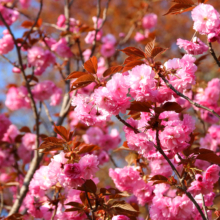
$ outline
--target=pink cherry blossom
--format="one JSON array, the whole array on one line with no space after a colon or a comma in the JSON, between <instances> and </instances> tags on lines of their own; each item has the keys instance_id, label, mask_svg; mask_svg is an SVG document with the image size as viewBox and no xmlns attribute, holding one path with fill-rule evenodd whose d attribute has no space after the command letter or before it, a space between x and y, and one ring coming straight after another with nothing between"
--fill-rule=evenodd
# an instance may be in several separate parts
<instances>
[{"instance_id":1,"label":"pink cherry blossom","mask_svg":"<svg viewBox=\"0 0 220 220\"><path fill-rule=\"evenodd\" d=\"M157 175L162 175L166 177L168 177L172 175L172 170L169 165L165 159L161 158L162 159L155 159L151 161L150 160L149 166L151 170L151 174L152 176Z\"/></svg>"},{"instance_id":2,"label":"pink cherry blossom","mask_svg":"<svg viewBox=\"0 0 220 220\"><path fill-rule=\"evenodd\" d=\"M144 16L142 20L142 24L143 28L148 29L150 29L156 26L157 22L157 15L153 13L151 13L149 14Z\"/></svg>"},{"instance_id":3,"label":"pink cherry blossom","mask_svg":"<svg viewBox=\"0 0 220 220\"><path fill-rule=\"evenodd\" d=\"M79 161L79 164L80 168L82 171L82 177L85 179L90 179L98 170L98 164L99 164L97 156L93 155L87 155L83 156Z\"/></svg>"},{"instance_id":4,"label":"pink cherry blossom","mask_svg":"<svg viewBox=\"0 0 220 220\"><path fill-rule=\"evenodd\" d=\"M2 15L4 19L9 26L11 25L17 20L19 16L19 12L15 10L8 8L7 8L0 4L0 12ZM4 25L2 21L0 21L0 25Z\"/></svg>"},{"instance_id":5,"label":"pink cherry blossom","mask_svg":"<svg viewBox=\"0 0 220 220\"><path fill-rule=\"evenodd\" d=\"M193 28L201 34L208 34L218 27L220 23L219 17L219 13L215 10L213 6L208 4L200 4L194 8L191 13L194 24Z\"/></svg>"},{"instance_id":6,"label":"pink cherry blossom","mask_svg":"<svg viewBox=\"0 0 220 220\"><path fill-rule=\"evenodd\" d=\"M220 167L218 165L214 164L215 165L210 165L212 166L208 167L204 174L204 178L207 183L208 185L208 183L212 183L212 184L217 182L219 178Z\"/></svg>"},{"instance_id":7,"label":"pink cherry blossom","mask_svg":"<svg viewBox=\"0 0 220 220\"><path fill-rule=\"evenodd\" d=\"M134 194L137 198L138 203L142 206L143 206L147 203L151 202L153 198L154 194L153 196L153 188L150 184L144 183L143 182L143 186L138 187L134 189Z\"/></svg>"},{"instance_id":8,"label":"pink cherry blossom","mask_svg":"<svg viewBox=\"0 0 220 220\"><path fill-rule=\"evenodd\" d=\"M49 99L53 94L54 96L54 93L57 89L56 85L51 81L47 80L44 81L39 83L34 86L32 92L34 96L34 98L35 98L41 101Z\"/></svg>"},{"instance_id":9,"label":"pink cherry blossom","mask_svg":"<svg viewBox=\"0 0 220 220\"><path fill-rule=\"evenodd\" d=\"M35 72L34 70L35 75L42 75L43 72L45 72L46 68L52 64L56 63L55 62L55 56L48 50L46 50L46 51L39 47L35 46L32 47L32 48L28 50L28 61L30 65L35 67Z\"/></svg>"},{"instance_id":10,"label":"pink cherry blossom","mask_svg":"<svg viewBox=\"0 0 220 220\"><path fill-rule=\"evenodd\" d=\"M5 105L11 110L17 110L21 108L30 108L30 101L27 95L28 95L28 91L27 91L26 87L20 86L22 87L10 87L6 95Z\"/></svg>"},{"instance_id":11,"label":"pink cherry blossom","mask_svg":"<svg viewBox=\"0 0 220 220\"><path fill-rule=\"evenodd\" d=\"M3 38L0 39L0 52L1 56L2 54L6 54L12 50L13 50L14 46L14 44L12 36L6 31L4 31L3 34L4 34Z\"/></svg>"},{"instance_id":12,"label":"pink cherry blossom","mask_svg":"<svg viewBox=\"0 0 220 220\"><path fill-rule=\"evenodd\" d=\"M20 3L23 8L26 9L30 6L30 0L19 0Z\"/></svg>"},{"instance_id":13,"label":"pink cherry blossom","mask_svg":"<svg viewBox=\"0 0 220 220\"><path fill-rule=\"evenodd\" d=\"M69 178L74 179L76 179L80 177L82 173L82 171L79 165L80 164L75 163L73 164L65 164L64 167L64 175Z\"/></svg>"},{"instance_id":14,"label":"pink cherry blossom","mask_svg":"<svg viewBox=\"0 0 220 220\"><path fill-rule=\"evenodd\" d=\"M122 74L118 73L117 72L107 84L106 87L100 87L94 91L94 99L96 104L99 108L104 110L108 112L109 114L113 114L117 115L120 112L124 113L126 110L130 105L130 97L127 97L128 89L127 85L124 82L124 78Z\"/></svg>"},{"instance_id":15,"label":"pink cherry blossom","mask_svg":"<svg viewBox=\"0 0 220 220\"><path fill-rule=\"evenodd\" d=\"M75 113L77 118L83 122L88 125L95 125L96 123L103 122L107 120L109 120L110 115L109 114L106 110L98 108L94 108L95 104L91 97L79 95L75 96L74 96L72 100L72 106L76 106L76 108L74 110Z\"/></svg>"},{"instance_id":16,"label":"pink cherry blossom","mask_svg":"<svg viewBox=\"0 0 220 220\"><path fill-rule=\"evenodd\" d=\"M10 120L3 114L0 114L0 141L4 135L4 134L7 130L11 124Z\"/></svg>"},{"instance_id":17,"label":"pink cherry blossom","mask_svg":"<svg viewBox=\"0 0 220 220\"><path fill-rule=\"evenodd\" d=\"M179 38L177 41L177 45L181 48L183 48L188 54L197 55L202 54L208 50L208 46L203 43L199 38L195 37L194 36L193 41L189 41L185 40Z\"/></svg>"},{"instance_id":18,"label":"pink cherry blossom","mask_svg":"<svg viewBox=\"0 0 220 220\"><path fill-rule=\"evenodd\" d=\"M63 27L65 24L66 19L64 15L62 14L60 15L59 16L57 22L57 26L59 27Z\"/></svg>"},{"instance_id":19,"label":"pink cherry blossom","mask_svg":"<svg viewBox=\"0 0 220 220\"><path fill-rule=\"evenodd\" d=\"M36 140L36 134L28 133L26 133L22 138L22 143L25 148L29 150L32 150L36 148L35 144Z\"/></svg>"},{"instance_id":20,"label":"pink cherry blossom","mask_svg":"<svg viewBox=\"0 0 220 220\"><path fill-rule=\"evenodd\" d=\"M129 220L131 219L124 215L118 215L116 216L115 216L111 219L114 220Z\"/></svg>"},{"instance_id":21,"label":"pink cherry blossom","mask_svg":"<svg viewBox=\"0 0 220 220\"><path fill-rule=\"evenodd\" d=\"M8 128L6 132L5 132L3 137L2 140L3 141L10 143L14 143L14 141L17 135L20 133L18 129L15 125L11 124Z\"/></svg>"},{"instance_id":22,"label":"pink cherry blossom","mask_svg":"<svg viewBox=\"0 0 220 220\"><path fill-rule=\"evenodd\" d=\"M186 89L191 89L191 86L195 84L195 73L197 69L196 65L194 63L196 59L191 55L187 55L189 54L182 56L182 59L179 59L175 58L171 60L168 60L164 65L167 70L173 72L175 72L175 74L170 75L169 80L169 81L178 91L182 92Z\"/></svg>"},{"instance_id":23,"label":"pink cherry blossom","mask_svg":"<svg viewBox=\"0 0 220 220\"><path fill-rule=\"evenodd\" d=\"M65 58L69 58L72 57L73 54L72 53L70 49L67 44L67 42L65 38L61 38L59 41L51 46L51 50L55 52L60 56Z\"/></svg>"},{"instance_id":24,"label":"pink cherry blossom","mask_svg":"<svg viewBox=\"0 0 220 220\"><path fill-rule=\"evenodd\" d=\"M155 101L157 94L156 86L156 82L154 78L155 74L151 67L144 64L142 64L142 65L134 67L130 72L129 70L129 75L128 75L124 77L127 84L130 89L130 93L133 98L137 101Z\"/></svg>"},{"instance_id":25,"label":"pink cherry blossom","mask_svg":"<svg viewBox=\"0 0 220 220\"><path fill-rule=\"evenodd\" d=\"M109 171L109 175L113 180L116 186L119 190L124 191L133 192L134 189L138 187L138 184L142 183L143 180L142 179L140 176L139 172L133 167L126 167L122 168L117 168L114 170L110 168Z\"/></svg>"},{"instance_id":26,"label":"pink cherry blossom","mask_svg":"<svg viewBox=\"0 0 220 220\"><path fill-rule=\"evenodd\" d=\"M51 97L49 98L51 99L50 104L51 106L55 106L59 105L62 99L62 89L60 88L55 88Z\"/></svg>"}]
</instances>

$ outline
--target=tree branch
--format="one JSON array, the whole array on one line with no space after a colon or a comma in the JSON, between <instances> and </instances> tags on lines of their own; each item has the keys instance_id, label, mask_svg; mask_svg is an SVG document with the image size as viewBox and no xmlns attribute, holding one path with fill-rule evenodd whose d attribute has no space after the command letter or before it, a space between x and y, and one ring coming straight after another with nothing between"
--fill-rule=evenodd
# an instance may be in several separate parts
<instances>
[{"instance_id":1,"label":"tree branch","mask_svg":"<svg viewBox=\"0 0 220 220\"><path fill-rule=\"evenodd\" d=\"M120 121L125 125L131 129L136 133L134 134L140 133L140 131L132 126L124 120L118 115L116 115L116 119L117 117L119 121Z\"/></svg>"},{"instance_id":2,"label":"tree branch","mask_svg":"<svg viewBox=\"0 0 220 220\"><path fill-rule=\"evenodd\" d=\"M181 182L182 187L177 187L180 188L182 190L196 207L200 214L203 220L208 220L205 216L201 209L199 205L195 200L191 194L191 193L188 192L185 185L184 184L184 178L183 180L173 164L172 163L162 149L161 146L159 138L159 130L156 130L156 139L157 145L155 145L155 147L161 154L165 159L171 167L174 172L179 180L180 184ZM122 119L121 119L119 115L116 115L117 118L124 124L128 127L132 129L133 130L135 129L137 133L139 133L141 132L134 128L129 124Z\"/></svg>"},{"instance_id":3,"label":"tree branch","mask_svg":"<svg viewBox=\"0 0 220 220\"><path fill-rule=\"evenodd\" d=\"M100 16L101 10L101 0L98 0L97 7L97 17L96 15L97 20L95 26L95 35L93 43L93 47L92 48L90 57L92 57L95 51L97 42L97 35L98 33L101 29L106 21L107 17L107 12L109 5L110 0L107 1L106 6L103 12L103 19L102 23L98 29L98 21Z\"/></svg>"},{"instance_id":4,"label":"tree branch","mask_svg":"<svg viewBox=\"0 0 220 220\"><path fill-rule=\"evenodd\" d=\"M195 102L180 92L175 89L163 75L159 72L158 74L162 79L167 86L168 87L172 90L179 96L185 99L191 103L193 105L201 109L207 110L208 111L213 114L219 118L220 118L220 115L219 115L213 110L209 108L199 104Z\"/></svg>"},{"instance_id":5,"label":"tree branch","mask_svg":"<svg viewBox=\"0 0 220 220\"><path fill-rule=\"evenodd\" d=\"M217 57L212 47L212 43L210 42L208 42L209 48L209 50L211 54L216 62L218 66L219 68L220 66L220 62Z\"/></svg>"},{"instance_id":6,"label":"tree branch","mask_svg":"<svg viewBox=\"0 0 220 220\"><path fill-rule=\"evenodd\" d=\"M34 23L31 28L27 34L25 38L19 47L21 48L27 40L35 26L36 26L37 23L39 18L42 11L43 5L43 0L40 0L40 7L36 18L34 22Z\"/></svg>"},{"instance_id":7,"label":"tree branch","mask_svg":"<svg viewBox=\"0 0 220 220\"><path fill-rule=\"evenodd\" d=\"M205 203L204 197L202 193L201 194L203 206L203 208L205 215L206 219L209 220L208 217L208 216Z\"/></svg>"}]
</instances>

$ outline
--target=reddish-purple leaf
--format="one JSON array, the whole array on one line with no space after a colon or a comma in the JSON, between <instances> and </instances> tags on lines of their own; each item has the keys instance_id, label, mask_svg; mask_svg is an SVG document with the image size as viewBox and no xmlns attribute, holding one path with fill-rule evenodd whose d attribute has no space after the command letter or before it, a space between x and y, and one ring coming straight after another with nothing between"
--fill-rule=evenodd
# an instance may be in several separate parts
<instances>
[{"instance_id":1,"label":"reddish-purple leaf","mask_svg":"<svg viewBox=\"0 0 220 220\"><path fill-rule=\"evenodd\" d=\"M114 66L107 69L103 74L104 77L107 77L108 76L116 73L122 71L123 67L124 66L119 66L121 65L117 66Z\"/></svg>"},{"instance_id":2,"label":"reddish-purple leaf","mask_svg":"<svg viewBox=\"0 0 220 220\"><path fill-rule=\"evenodd\" d=\"M151 57L151 54L155 46L155 38L154 40L148 43L147 44L145 47L145 53L147 57Z\"/></svg>"},{"instance_id":3,"label":"reddish-purple leaf","mask_svg":"<svg viewBox=\"0 0 220 220\"><path fill-rule=\"evenodd\" d=\"M141 60L135 60L133 61L132 61L126 64L122 71L123 72L124 72L128 71L132 69L136 66L140 65L145 64L145 62Z\"/></svg>"},{"instance_id":4,"label":"reddish-purple leaf","mask_svg":"<svg viewBox=\"0 0 220 220\"><path fill-rule=\"evenodd\" d=\"M167 48L155 47L151 52L151 57L155 58L156 57L160 54L163 53L167 50Z\"/></svg>"},{"instance_id":5,"label":"reddish-purple leaf","mask_svg":"<svg viewBox=\"0 0 220 220\"><path fill-rule=\"evenodd\" d=\"M70 73L66 79L67 80L69 80L81 77L82 76L87 74L89 73L83 72L75 71L71 73Z\"/></svg>"},{"instance_id":6,"label":"reddish-purple leaf","mask_svg":"<svg viewBox=\"0 0 220 220\"><path fill-rule=\"evenodd\" d=\"M65 127L61 126L56 126L55 124L54 129L54 131L61 136L64 140L68 141L68 134L69 134Z\"/></svg>"},{"instance_id":7,"label":"reddish-purple leaf","mask_svg":"<svg viewBox=\"0 0 220 220\"><path fill-rule=\"evenodd\" d=\"M98 61L96 57L94 56L92 57L87 61L84 63L84 67L87 71L87 72L96 74L98 67Z\"/></svg>"},{"instance_id":8,"label":"reddish-purple leaf","mask_svg":"<svg viewBox=\"0 0 220 220\"><path fill-rule=\"evenodd\" d=\"M137 48L133 47L127 47L122 50L119 50L125 53L127 55L133 57L137 57L144 58L145 56L144 57L144 52Z\"/></svg>"},{"instance_id":9,"label":"reddish-purple leaf","mask_svg":"<svg viewBox=\"0 0 220 220\"><path fill-rule=\"evenodd\" d=\"M172 6L168 11L168 12L163 15L173 14L172 15L176 14L180 14L184 12L190 11L194 8L196 7L194 6L192 7L191 5L181 4L176 4Z\"/></svg>"}]
</instances>

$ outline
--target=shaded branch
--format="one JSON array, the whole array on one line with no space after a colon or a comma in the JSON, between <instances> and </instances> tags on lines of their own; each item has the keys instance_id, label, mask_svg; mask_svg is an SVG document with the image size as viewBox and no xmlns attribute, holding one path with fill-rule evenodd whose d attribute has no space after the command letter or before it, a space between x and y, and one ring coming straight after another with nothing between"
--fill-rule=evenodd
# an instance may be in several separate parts
<instances>
[{"instance_id":1,"label":"shaded branch","mask_svg":"<svg viewBox=\"0 0 220 220\"><path fill-rule=\"evenodd\" d=\"M205 204L204 196L201 192L202 201L203 205L203 209L205 214L206 219L209 220L208 217L208 216Z\"/></svg>"},{"instance_id":2,"label":"shaded branch","mask_svg":"<svg viewBox=\"0 0 220 220\"><path fill-rule=\"evenodd\" d=\"M96 18L97 18L95 26L95 35L93 43L93 46L91 50L91 54L90 57L92 57L95 51L97 42L97 35L98 33L101 29L106 21L107 17L107 13L109 6L109 4L110 0L107 0L106 6L103 12L103 18L102 23L98 29L98 21L100 16L101 10L101 0L98 0L97 7L97 14Z\"/></svg>"},{"instance_id":3,"label":"shaded branch","mask_svg":"<svg viewBox=\"0 0 220 220\"><path fill-rule=\"evenodd\" d=\"M34 23L31 28L27 34L25 38L19 47L21 48L27 40L35 26L36 26L37 23L39 18L42 11L43 5L43 0L40 0L40 7L36 18L34 22Z\"/></svg>"},{"instance_id":4,"label":"shaded branch","mask_svg":"<svg viewBox=\"0 0 220 220\"><path fill-rule=\"evenodd\" d=\"M120 121L125 125L131 129L136 133L134 134L140 133L140 131L132 126L124 120L118 115L116 115L116 118Z\"/></svg>"},{"instance_id":5,"label":"shaded branch","mask_svg":"<svg viewBox=\"0 0 220 220\"><path fill-rule=\"evenodd\" d=\"M36 141L35 145L37 150L39 143L39 116L34 98L27 78L24 69L21 53L20 48L17 43L14 35L11 30L10 26L7 23L3 17L1 13L0 14L0 18L3 23L6 27L12 37L13 41L15 45L18 58L19 66L20 69L28 91L28 96L30 99L31 106L33 111L34 118L36 123ZM27 193L29 184L43 156L44 155L39 155L39 151L35 151L35 154L30 166L30 167L24 179L24 181L19 194L16 199L9 213L9 215L11 215L17 212L22 204L23 200Z\"/></svg>"},{"instance_id":6,"label":"shaded branch","mask_svg":"<svg viewBox=\"0 0 220 220\"><path fill-rule=\"evenodd\" d=\"M49 112L49 110L46 105L45 102L42 102L43 105L45 109L46 114L49 120L53 127L54 123L54 122Z\"/></svg>"},{"instance_id":7,"label":"shaded branch","mask_svg":"<svg viewBox=\"0 0 220 220\"><path fill-rule=\"evenodd\" d=\"M212 46L211 42L208 42L209 48L209 50L211 54L216 62L218 66L219 68L220 66L220 62L217 57L212 47Z\"/></svg>"},{"instance_id":8,"label":"shaded branch","mask_svg":"<svg viewBox=\"0 0 220 220\"><path fill-rule=\"evenodd\" d=\"M163 75L159 72L158 74L162 79L167 86L168 87L172 90L179 96L185 99L191 103L193 105L201 109L207 110L208 111L213 114L219 118L220 118L220 115L219 115L213 110L209 108L199 104L195 102L180 92L175 89Z\"/></svg>"},{"instance_id":9,"label":"shaded branch","mask_svg":"<svg viewBox=\"0 0 220 220\"><path fill-rule=\"evenodd\" d=\"M200 214L203 220L208 220L205 216L201 209L199 205L195 200L191 194L191 193L188 192L186 186L184 184L184 178L181 178L180 174L179 173L175 167L167 156L162 149L161 146L159 138L159 130L156 130L156 139L157 145L155 145L155 148L158 150L168 163L173 171L176 175L179 180L181 187L177 186L178 188L182 190L196 207ZM137 133L141 133L137 129L132 127L132 126L122 119L121 119L119 115L116 115L117 118L124 124L128 127L132 129L133 130L135 129Z\"/></svg>"}]
</instances>

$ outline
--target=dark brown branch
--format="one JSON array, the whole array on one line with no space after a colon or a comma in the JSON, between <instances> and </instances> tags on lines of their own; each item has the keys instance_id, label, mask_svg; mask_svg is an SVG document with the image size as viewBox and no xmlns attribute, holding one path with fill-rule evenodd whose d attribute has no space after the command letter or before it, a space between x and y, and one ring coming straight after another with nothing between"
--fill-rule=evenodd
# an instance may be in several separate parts
<instances>
[{"instance_id":1,"label":"dark brown branch","mask_svg":"<svg viewBox=\"0 0 220 220\"><path fill-rule=\"evenodd\" d=\"M25 38L19 47L22 47L29 37L37 23L39 19L40 15L42 11L43 5L43 0L40 0L40 7L36 18L34 22L34 23L31 28L27 34Z\"/></svg>"},{"instance_id":2,"label":"dark brown branch","mask_svg":"<svg viewBox=\"0 0 220 220\"><path fill-rule=\"evenodd\" d=\"M124 120L118 115L115 116L118 118L119 122L120 121L125 125L131 129L136 133L134 134L140 133L138 129L135 128L128 123Z\"/></svg>"},{"instance_id":3,"label":"dark brown branch","mask_svg":"<svg viewBox=\"0 0 220 220\"><path fill-rule=\"evenodd\" d=\"M80 58L83 64L84 64L84 58L82 52L81 46L79 38L76 40L76 41L78 48L80 56Z\"/></svg>"},{"instance_id":4,"label":"dark brown branch","mask_svg":"<svg viewBox=\"0 0 220 220\"><path fill-rule=\"evenodd\" d=\"M0 195L0 201L1 199L0 206L0 217L3 209L4 203L4 201L3 192L1 190Z\"/></svg>"},{"instance_id":5,"label":"dark brown branch","mask_svg":"<svg viewBox=\"0 0 220 220\"><path fill-rule=\"evenodd\" d=\"M26 84L26 85L28 92L28 96L30 99L31 106L33 111L34 117L36 124L36 149L38 148L39 144L39 117L35 101L33 97L29 83L24 70L22 58L20 48L17 44L15 37L11 30L10 26L7 23L3 17L1 13L0 14L0 18L1 20L8 30L13 39L13 41L15 45L17 53L19 65L19 67L21 70L22 75ZM29 169L24 179L23 185L22 186L20 190L20 194L17 197L9 213L9 215L11 215L17 212L22 204L22 202L27 193L29 184L43 156L39 154L37 150L32 161Z\"/></svg>"},{"instance_id":6,"label":"dark brown branch","mask_svg":"<svg viewBox=\"0 0 220 220\"><path fill-rule=\"evenodd\" d=\"M220 118L220 115L219 115L213 110L209 108L199 104L193 101L189 98L180 92L175 89L163 75L159 72L158 74L162 79L167 86L168 87L172 90L179 96L185 99L191 103L193 105L201 109L207 110L208 111L213 114L219 118Z\"/></svg>"},{"instance_id":7,"label":"dark brown branch","mask_svg":"<svg viewBox=\"0 0 220 220\"><path fill-rule=\"evenodd\" d=\"M180 181L181 178L180 175L173 164L169 159L162 149L161 146L159 138L159 130L156 130L156 138L157 146L155 146L156 148L165 159L169 164L174 172Z\"/></svg>"},{"instance_id":8,"label":"dark brown branch","mask_svg":"<svg viewBox=\"0 0 220 220\"><path fill-rule=\"evenodd\" d=\"M95 26L95 35L93 43L93 46L91 50L91 54L90 56L91 58L94 54L96 48L97 40L97 35L98 33L101 29L106 21L107 17L107 13L109 5L110 0L107 0L106 6L103 12L103 19L102 23L98 29L98 21L100 16L101 10L101 0L98 0L97 7L97 17L96 15L97 20Z\"/></svg>"},{"instance_id":9,"label":"dark brown branch","mask_svg":"<svg viewBox=\"0 0 220 220\"><path fill-rule=\"evenodd\" d=\"M180 189L185 192L185 193L187 196L196 207L200 214L203 220L208 220L205 216L201 209L199 205L195 200L191 194L191 193L188 192L185 185L184 184L184 178L181 178L180 174L178 172L175 167L164 152L161 147L159 136L159 130L157 130L156 133L156 139L157 145L155 145L155 147L162 155L171 167L173 171L176 175L179 180L180 184L181 182L181 187L177 187ZM121 119L119 115L116 115L117 118L125 125L133 130L134 129L135 129L137 133L139 133L141 132L134 128L133 127L122 119Z\"/></svg>"},{"instance_id":10,"label":"dark brown branch","mask_svg":"<svg viewBox=\"0 0 220 220\"><path fill-rule=\"evenodd\" d=\"M181 178L179 173L178 172L175 167L167 156L164 152L161 147L159 136L159 130L157 130L156 133L156 138L157 144L156 148L163 156L169 164L174 172L178 178L180 182L182 187L177 187L179 188L183 191L184 191L187 196L196 207L200 214L203 220L208 220L205 216L201 209L199 205L195 200L191 194L191 193L188 192L184 183L184 178Z\"/></svg>"},{"instance_id":11,"label":"dark brown branch","mask_svg":"<svg viewBox=\"0 0 220 220\"><path fill-rule=\"evenodd\" d=\"M118 167L116 163L111 154L109 154L109 157L111 161L116 168Z\"/></svg>"},{"instance_id":12,"label":"dark brown branch","mask_svg":"<svg viewBox=\"0 0 220 220\"><path fill-rule=\"evenodd\" d=\"M217 57L212 47L212 46L211 42L208 42L209 48L209 50L211 54L216 62L218 66L219 68L220 66L220 62Z\"/></svg>"}]
</instances>

